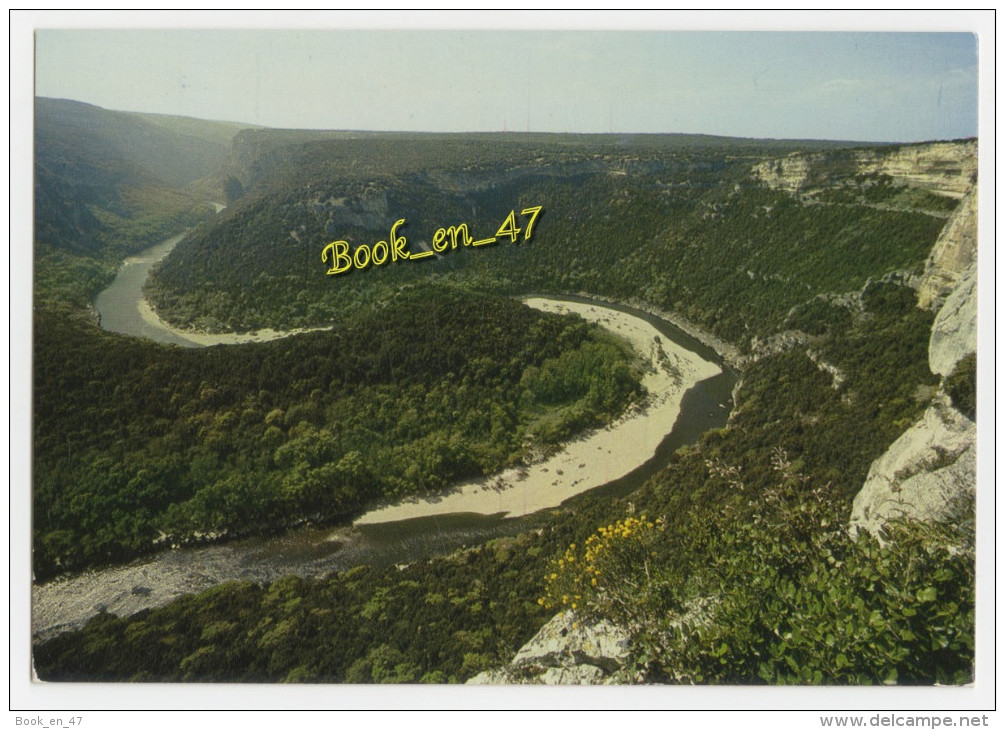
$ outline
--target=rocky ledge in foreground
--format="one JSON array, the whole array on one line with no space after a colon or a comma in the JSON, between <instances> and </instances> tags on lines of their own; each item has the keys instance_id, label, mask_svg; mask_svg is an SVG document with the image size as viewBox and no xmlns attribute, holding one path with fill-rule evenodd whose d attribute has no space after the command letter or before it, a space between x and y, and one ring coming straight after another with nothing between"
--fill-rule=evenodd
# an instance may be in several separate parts
<instances>
[{"instance_id":1,"label":"rocky ledge in foreground","mask_svg":"<svg viewBox=\"0 0 1005 730\"><path fill-rule=\"evenodd\" d=\"M554 616L516 655L509 665L483 672L468 680L468 684L530 684L563 685L622 684L632 680L623 675L622 664L628 657L630 641L627 633L606 620L593 622L582 619L570 610Z\"/></svg>"}]
</instances>

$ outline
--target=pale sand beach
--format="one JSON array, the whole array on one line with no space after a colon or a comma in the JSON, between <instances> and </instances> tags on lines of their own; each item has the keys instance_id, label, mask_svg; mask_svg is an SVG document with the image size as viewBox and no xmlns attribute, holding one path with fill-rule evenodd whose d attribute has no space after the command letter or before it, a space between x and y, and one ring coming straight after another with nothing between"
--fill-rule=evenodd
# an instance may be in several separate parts
<instances>
[{"instance_id":1,"label":"pale sand beach","mask_svg":"<svg viewBox=\"0 0 1005 730\"><path fill-rule=\"evenodd\" d=\"M566 445L560 453L522 469L514 469L466 483L436 497L408 500L367 512L355 521L355 525L373 524L453 513L504 514L509 517L518 517L556 506L569 498L624 476L651 458L678 418L683 394L695 384L720 373L720 367L670 341L644 319L598 305L532 298L524 301L527 305L543 311L578 314L588 321L595 322L627 340L653 366L642 380L649 394L641 407L632 409L606 428L592 431Z\"/></svg>"},{"instance_id":2,"label":"pale sand beach","mask_svg":"<svg viewBox=\"0 0 1005 730\"><path fill-rule=\"evenodd\" d=\"M139 300L137 304L141 317L147 324L169 332L181 338L202 346L244 344L244 343L269 341L307 332L329 329L329 327L303 328L291 330L279 331L269 328L264 328L250 333L225 333L215 334L183 329L171 325L159 317L145 298Z\"/></svg>"}]
</instances>

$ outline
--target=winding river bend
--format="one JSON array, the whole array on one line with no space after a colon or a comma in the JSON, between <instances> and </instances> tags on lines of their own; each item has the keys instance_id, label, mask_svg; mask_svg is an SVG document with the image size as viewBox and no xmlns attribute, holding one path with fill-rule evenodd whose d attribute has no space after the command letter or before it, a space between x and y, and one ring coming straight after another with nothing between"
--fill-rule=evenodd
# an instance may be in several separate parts
<instances>
[{"instance_id":1,"label":"winding river bend","mask_svg":"<svg viewBox=\"0 0 1005 730\"><path fill-rule=\"evenodd\" d=\"M381 510L374 510L350 526L300 529L277 536L250 538L220 544L164 551L127 564L60 578L32 588L32 621L35 641L79 627L100 610L123 616L161 605L183 594L197 592L231 580L271 581L286 575L317 576L365 563L382 566L407 563L500 536L516 534L537 527L546 511L527 514L511 505L484 514L450 512L406 519L393 519L393 515L409 516L408 510L374 518ZM624 475L592 488L589 492L616 495L628 494L665 465L677 447L694 442L705 430L724 426L732 406L731 393L737 375L723 365L717 375L699 380L680 397L679 414L662 424L657 446L617 472ZM148 308L141 290L150 270L184 237L177 236L126 260L114 282L94 302L104 329L192 348L203 344L234 343L232 336L201 336L196 339L161 322ZM549 306L558 307L564 303L589 305L593 310L607 310L610 319L650 327L694 359L722 364L718 354L666 321L631 308L574 297L548 297ZM284 334L265 331L235 341L266 339ZM598 450L596 459L608 460L612 457ZM579 496L573 496L562 503L574 505ZM583 474L591 471L590 464L582 463ZM505 518L508 511L522 516ZM495 499L507 499L503 491Z\"/></svg>"}]
</instances>

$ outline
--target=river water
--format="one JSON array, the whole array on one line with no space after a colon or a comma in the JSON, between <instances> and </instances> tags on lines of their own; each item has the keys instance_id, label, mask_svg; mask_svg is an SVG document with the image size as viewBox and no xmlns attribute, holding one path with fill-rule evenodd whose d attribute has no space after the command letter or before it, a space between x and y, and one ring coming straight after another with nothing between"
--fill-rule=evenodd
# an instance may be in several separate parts
<instances>
[{"instance_id":1,"label":"river water","mask_svg":"<svg viewBox=\"0 0 1005 730\"><path fill-rule=\"evenodd\" d=\"M276 536L250 538L218 544L165 551L122 565L60 578L32 588L32 621L36 641L80 626L101 610L122 616L161 605L183 594L200 591L230 580L271 581L286 575L317 576L366 563L377 566L403 564L497 537L533 529L543 518L539 515L511 518L465 514L452 514L379 524L299 529ZM723 372L692 387L683 397L680 415L653 457L625 476L589 492L621 497L636 489L667 463L677 447L695 442L706 430L724 426L732 407L731 392L738 376L723 365ZM143 285L152 266L166 256L183 236L177 236L126 260L114 282L94 301L104 329L170 344L198 346L142 319L139 308ZM666 321L631 308L574 297L553 297L608 307L649 321L667 338L708 360L723 364L718 354ZM565 502L571 506L586 495L580 495Z\"/></svg>"},{"instance_id":2,"label":"river water","mask_svg":"<svg viewBox=\"0 0 1005 730\"><path fill-rule=\"evenodd\" d=\"M145 321L141 314L140 305L143 300L143 287L153 266L160 261L185 237L184 233L166 240L135 255L126 258L112 283L96 297L94 304L100 318L100 326L109 331L142 337L166 344L173 344L196 348L195 343L178 336L167 329Z\"/></svg>"}]
</instances>

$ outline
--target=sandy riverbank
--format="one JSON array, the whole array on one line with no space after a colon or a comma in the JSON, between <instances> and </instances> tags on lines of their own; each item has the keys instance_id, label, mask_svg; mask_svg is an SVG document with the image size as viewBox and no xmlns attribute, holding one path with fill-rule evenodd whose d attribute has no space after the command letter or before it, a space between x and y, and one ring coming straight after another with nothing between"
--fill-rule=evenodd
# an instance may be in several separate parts
<instances>
[{"instance_id":1,"label":"sandy riverbank","mask_svg":"<svg viewBox=\"0 0 1005 730\"><path fill-rule=\"evenodd\" d=\"M370 511L356 520L356 525L371 524L453 513L500 514L517 517L555 506L571 497L624 476L650 459L677 419L683 394L698 382L721 372L719 367L670 341L643 319L598 305L533 298L525 301L530 307L551 312L574 312L629 340L633 347L653 365L642 381L649 394L643 407L634 409L606 428L590 432L550 458L521 470L515 469L467 483L436 497L410 500Z\"/></svg>"},{"instance_id":2,"label":"sandy riverbank","mask_svg":"<svg viewBox=\"0 0 1005 730\"><path fill-rule=\"evenodd\" d=\"M657 317L669 323L712 350L729 366L735 369L742 369L749 357L742 354L738 347L720 338L674 312L665 311L639 299L631 298L624 300L611 299L588 292L580 292L578 296L603 303L621 304Z\"/></svg>"},{"instance_id":3,"label":"sandy riverbank","mask_svg":"<svg viewBox=\"0 0 1005 730\"><path fill-rule=\"evenodd\" d=\"M242 344L252 342L261 342L274 340L301 333L327 329L329 327L302 328L291 330L278 331L270 328L264 328L250 333L227 333L215 334L183 329L171 325L159 317L146 299L140 299L137 305L143 321L151 326L171 333L176 336L202 346Z\"/></svg>"},{"instance_id":4,"label":"sandy riverbank","mask_svg":"<svg viewBox=\"0 0 1005 730\"><path fill-rule=\"evenodd\" d=\"M162 605L182 594L204 590L227 580L272 581L286 574L317 575L345 570L355 565L409 562L418 556L449 551L454 545L477 540L484 527L463 525L455 532L438 522L420 527L406 526L403 540L401 528L392 524L363 531L346 527L299 531L278 536L161 552L125 566L114 566L33 586L32 624L37 640L79 627L100 608L121 616ZM644 407L624 416L610 427L587 434L547 461L531 466L521 474L515 470L464 485L434 500L408 502L367 513L356 524L378 524L425 516L436 518L448 513L503 514L515 517L558 505L567 498L619 478L649 459L678 419L682 394L698 381L719 373L719 368L669 341L644 320L597 305L540 299L528 301L537 308L552 311L575 311L629 340L637 350L659 366L643 379L650 396ZM412 539L424 530L439 541L427 554L427 538ZM226 335L206 335L208 344L219 344ZM154 326L166 326L150 311ZM179 335L194 334L172 328ZM660 360L660 346L667 360Z\"/></svg>"}]
</instances>

